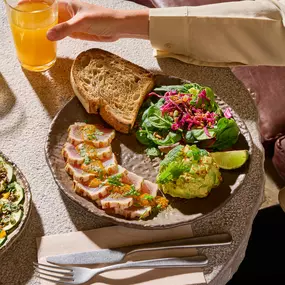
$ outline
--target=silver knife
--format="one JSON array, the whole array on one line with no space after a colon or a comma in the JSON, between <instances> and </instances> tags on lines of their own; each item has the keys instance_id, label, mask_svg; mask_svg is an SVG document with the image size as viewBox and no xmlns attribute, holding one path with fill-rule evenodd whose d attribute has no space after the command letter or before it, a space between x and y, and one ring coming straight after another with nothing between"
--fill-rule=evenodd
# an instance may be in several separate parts
<instances>
[{"instance_id":1,"label":"silver knife","mask_svg":"<svg viewBox=\"0 0 285 285\"><path fill-rule=\"evenodd\" d=\"M200 248L205 247L230 245L232 241L231 235L227 233L221 233L223 234L218 234L200 237L196 237L167 241L151 243L137 246L127 246L118 248L108 249L102 249L88 252L76 253L60 255L51 256L46 259L49 263L58 264L88 265L94 264L107 263L112 263L121 262L125 257L135 253L144 252L149 252L179 249Z\"/></svg>"}]
</instances>

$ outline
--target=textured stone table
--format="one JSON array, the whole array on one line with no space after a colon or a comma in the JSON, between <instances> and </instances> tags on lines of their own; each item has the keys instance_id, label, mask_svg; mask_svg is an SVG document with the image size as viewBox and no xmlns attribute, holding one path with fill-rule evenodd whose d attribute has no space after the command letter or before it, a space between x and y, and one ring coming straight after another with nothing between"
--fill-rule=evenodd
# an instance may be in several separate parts
<instances>
[{"instance_id":1,"label":"textured stone table","mask_svg":"<svg viewBox=\"0 0 285 285\"><path fill-rule=\"evenodd\" d=\"M236 271L244 256L253 220L263 199L264 178L263 171L263 154L256 125L257 115L254 105L249 95L242 85L236 80L228 69L207 68L190 66L171 59L157 60L152 57L152 49L148 41L127 39L112 43L93 43L67 39L59 43L58 50L58 60L55 66L48 72L41 74L32 73L22 70L16 58L12 39L6 18L3 0L0 4L0 121L0 149L8 156L17 163L26 176L31 186L33 197L33 209L29 224L23 235L5 255L0 264L0 285L27 284L39 284L39 280L33 276L32 262L36 260L36 237L53 234L81 230L86 230L108 225L103 221L82 210L79 206L73 204L62 195L54 182L45 160L44 151L44 145L48 128L53 117L73 95L69 80L69 73L72 61L81 51L94 47L98 47L108 50L155 72L161 72L195 81L212 87L220 97L233 106L245 122L251 133L254 143L253 167L246 179L246 187L242 188L227 206L202 222L192 224L193 231L197 235L228 230L233 235L234 241L233 245L222 250L210 249L205 251L209 258L211 265L206 274L206 278L209 284L221 285L226 283ZM116 8L143 8L135 4L119 0L93 1L100 5Z\"/></svg>"}]
</instances>

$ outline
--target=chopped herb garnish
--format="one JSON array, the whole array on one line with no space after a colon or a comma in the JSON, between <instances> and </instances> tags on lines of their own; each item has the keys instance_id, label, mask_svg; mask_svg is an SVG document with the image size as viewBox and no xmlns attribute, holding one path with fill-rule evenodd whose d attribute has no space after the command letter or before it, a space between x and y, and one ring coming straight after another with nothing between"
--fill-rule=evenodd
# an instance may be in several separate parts
<instances>
[{"instance_id":1,"label":"chopped herb garnish","mask_svg":"<svg viewBox=\"0 0 285 285\"><path fill-rule=\"evenodd\" d=\"M152 201L154 198L152 195L146 194L143 196L143 199L150 201Z\"/></svg>"},{"instance_id":2,"label":"chopped herb garnish","mask_svg":"<svg viewBox=\"0 0 285 285\"><path fill-rule=\"evenodd\" d=\"M105 134L101 131L97 130L95 131L95 135L99 135L98 136Z\"/></svg>"},{"instance_id":3,"label":"chopped herb garnish","mask_svg":"<svg viewBox=\"0 0 285 285\"><path fill-rule=\"evenodd\" d=\"M88 156L85 156L84 162L86 165L90 164L91 160Z\"/></svg>"},{"instance_id":4,"label":"chopped herb garnish","mask_svg":"<svg viewBox=\"0 0 285 285\"><path fill-rule=\"evenodd\" d=\"M131 185L131 187L130 191L126 192L124 195L125 196L139 196L140 194L140 192L135 189L134 185Z\"/></svg>"},{"instance_id":5,"label":"chopped herb garnish","mask_svg":"<svg viewBox=\"0 0 285 285\"><path fill-rule=\"evenodd\" d=\"M147 215L148 210L146 210L139 218L140 220L144 218L145 218L146 213Z\"/></svg>"},{"instance_id":6,"label":"chopped herb garnish","mask_svg":"<svg viewBox=\"0 0 285 285\"><path fill-rule=\"evenodd\" d=\"M123 183L121 182L122 174L117 174L119 175L114 175L108 178L107 180L109 184L116 186L123 186Z\"/></svg>"},{"instance_id":7,"label":"chopped herb garnish","mask_svg":"<svg viewBox=\"0 0 285 285\"><path fill-rule=\"evenodd\" d=\"M86 153L86 151L85 147L82 146L80 149L80 155L81 157L85 157Z\"/></svg>"},{"instance_id":8,"label":"chopped herb garnish","mask_svg":"<svg viewBox=\"0 0 285 285\"><path fill-rule=\"evenodd\" d=\"M97 138L95 134L94 133L92 134L88 134L87 136L88 140L97 140Z\"/></svg>"},{"instance_id":9,"label":"chopped herb garnish","mask_svg":"<svg viewBox=\"0 0 285 285\"><path fill-rule=\"evenodd\" d=\"M103 180L104 176L103 170L101 169L100 168L99 175L99 179L102 180Z\"/></svg>"},{"instance_id":10,"label":"chopped herb garnish","mask_svg":"<svg viewBox=\"0 0 285 285\"><path fill-rule=\"evenodd\" d=\"M104 133L98 130L97 129L94 133L90 134L87 135L89 141L90 140L97 140L97 136L103 135Z\"/></svg>"},{"instance_id":11,"label":"chopped herb garnish","mask_svg":"<svg viewBox=\"0 0 285 285\"><path fill-rule=\"evenodd\" d=\"M162 208L162 205L160 204L159 204L155 207L159 210L163 209Z\"/></svg>"},{"instance_id":12,"label":"chopped herb garnish","mask_svg":"<svg viewBox=\"0 0 285 285\"><path fill-rule=\"evenodd\" d=\"M140 207L142 206L138 203L134 203L133 206L136 207Z\"/></svg>"}]
</instances>

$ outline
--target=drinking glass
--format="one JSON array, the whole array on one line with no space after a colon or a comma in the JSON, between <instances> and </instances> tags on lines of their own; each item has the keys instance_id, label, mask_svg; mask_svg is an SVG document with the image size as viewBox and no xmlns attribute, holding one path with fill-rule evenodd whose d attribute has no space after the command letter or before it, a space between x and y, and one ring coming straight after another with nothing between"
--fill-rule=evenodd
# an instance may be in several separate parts
<instances>
[{"instance_id":1,"label":"drinking glass","mask_svg":"<svg viewBox=\"0 0 285 285\"><path fill-rule=\"evenodd\" d=\"M58 7L57 0L5 0L8 17L18 58L23 68L28 70L41 72L46 70L53 66L56 61L56 42L52 42L47 39L46 34L48 30L58 23Z\"/></svg>"}]
</instances>

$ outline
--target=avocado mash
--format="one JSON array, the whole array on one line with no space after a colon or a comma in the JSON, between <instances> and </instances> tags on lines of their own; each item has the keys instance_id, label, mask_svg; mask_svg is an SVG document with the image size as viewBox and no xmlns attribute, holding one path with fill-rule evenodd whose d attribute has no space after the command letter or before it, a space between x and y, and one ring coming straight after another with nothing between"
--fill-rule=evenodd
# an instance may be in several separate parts
<instances>
[{"instance_id":1,"label":"avocado mash","mask_svg":"<svg viewBox=\"0 0 285 285\"><path fill-rule=\"evenodd\" d=\"M219 168L210 155L206 150L200 149L194 145L191 146L187 145L185 146L179 145L169 152L161 163L159 173L157 177L157 182L163 192L172 196L182 198L188 199L197 197L200 198L206 197L210 192L212 188L217 187L220 183L222 179Z\"/></svg>"}]
</instances>

